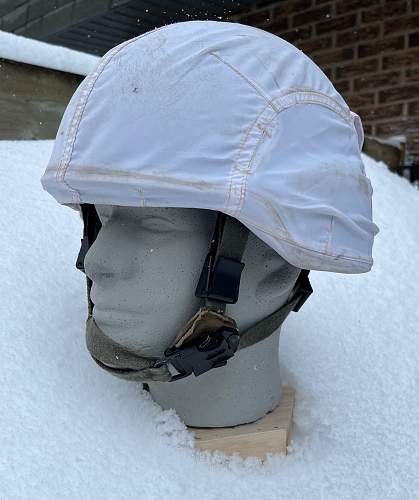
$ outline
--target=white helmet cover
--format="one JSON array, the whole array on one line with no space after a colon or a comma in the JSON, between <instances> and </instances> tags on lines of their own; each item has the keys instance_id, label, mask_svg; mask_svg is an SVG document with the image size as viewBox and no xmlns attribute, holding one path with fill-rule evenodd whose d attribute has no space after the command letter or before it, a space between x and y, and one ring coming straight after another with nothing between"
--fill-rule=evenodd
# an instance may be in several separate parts
<instances>
[{"instance_id":1,"label":"white helmet cover","mask_svg":"<svg viewBox=\"0 0 419 500\"><path fill-rule=\"evenodd\" d=\"M51 159L42 180L43 187L61 204L76 206L82 203L134 206L199 208L221 211L236 218L289 262L299 268L348 273L368 272L372 265L372 243L378 228L372 221L372 186L365 172L360 153L364 139L360 117L352 112L320 68L299 50L279 37L255 28L235 23L208 21L190 21L168 25L127 41L110 50L77 89L66 110L59 129Z\"/></svg>"}]
</instances>

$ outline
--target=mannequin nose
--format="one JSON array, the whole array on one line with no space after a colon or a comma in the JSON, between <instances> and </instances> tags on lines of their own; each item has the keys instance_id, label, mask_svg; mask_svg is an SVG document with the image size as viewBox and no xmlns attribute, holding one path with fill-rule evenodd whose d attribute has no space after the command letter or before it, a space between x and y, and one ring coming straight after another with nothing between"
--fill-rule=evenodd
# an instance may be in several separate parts
<instances>
[{"instance_id":1,"label":"mannequin nose","mask_svg":"<svg viewBox=\"0 0 419 500\"><path fill-rule=\"evenodd\" d=\"M103 253L101 249L107 248L102 245L96 245L96 241L88 251L85 257L85 274L95 283L102 284L111 283L117 280L125 280L137 276L141 273L137 257L128 255L115 251L110 254L109 250Z\"/></svg>"},{"instance_id":2,"label":"mannequin nose","mask_svg":"<svg viewBox=\"0 0 419 500\"><path fill-rule=\"evenodd\" d=\"M115 278L115 272L109 271L106 267L96 263L92 265L85 265L85 271L87 276L95 283L100 283Z\"/></svg>"}]
</instances>

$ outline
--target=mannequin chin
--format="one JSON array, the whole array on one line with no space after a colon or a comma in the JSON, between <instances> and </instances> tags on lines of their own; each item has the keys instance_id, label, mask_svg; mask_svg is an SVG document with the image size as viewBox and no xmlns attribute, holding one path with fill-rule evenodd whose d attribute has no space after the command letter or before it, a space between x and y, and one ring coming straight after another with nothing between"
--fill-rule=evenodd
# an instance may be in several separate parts
<instances>
[{"instance_id":1,"label":"mannequin chin","mask_svg":"<svg viewBox=\"0 0 419 500\"><path fill-rule=\"evenodd\" d=\"M85 258L86 273L93 282L91 294L94 305L93 316L100 329L115 341L143 356L160 357L173 342L179 329L191 318L201 305L201 300L195 297L194 292L208 248L217 213L208 210L177 208L127 207L95 205L103 228ZM226 366L214 369L198 377L192 376L173 382L149 382L150 392L154 400L164 408L174 408L187 425L203 427L221 427L241 424L257 420L277 406L281 397L281 386L278 355L279 330L265 340L236 353ZM274 311L288 299L300 270L288 263L267 245L250 232L243 260L245 267L242 275L239 300L236 304L227 306L226 313L236 320L239 330L243 330Z\"/></svg>"}]
</instances>

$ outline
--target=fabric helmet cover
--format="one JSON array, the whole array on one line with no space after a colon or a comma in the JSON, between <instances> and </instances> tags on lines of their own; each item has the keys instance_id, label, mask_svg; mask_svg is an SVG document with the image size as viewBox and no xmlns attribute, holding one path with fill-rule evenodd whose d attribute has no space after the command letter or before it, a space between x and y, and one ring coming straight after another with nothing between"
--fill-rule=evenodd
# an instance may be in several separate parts
<instances>
[{"instance_id":1,"label":"fabric helmet cover","mask_svg":"<svg viewBox=\"0 0 419 500\"><path fill-rule=\"evenodd\" d=\"M372 222L372 188L363 166L361 151L364 138L360 117L352 112L320 68L299 50L279 37L247 25L212 21L190 21L168 25L127 41L110 50L81 84L70 101L60 125L51 158L42 180L43 186L59 203L77 208L82 203L133 206L201 208L223 212L236 218L289 262L299 268L348 273L368 272L372 265L372 245L379 228Z\"/></svg>"}]
</instances>

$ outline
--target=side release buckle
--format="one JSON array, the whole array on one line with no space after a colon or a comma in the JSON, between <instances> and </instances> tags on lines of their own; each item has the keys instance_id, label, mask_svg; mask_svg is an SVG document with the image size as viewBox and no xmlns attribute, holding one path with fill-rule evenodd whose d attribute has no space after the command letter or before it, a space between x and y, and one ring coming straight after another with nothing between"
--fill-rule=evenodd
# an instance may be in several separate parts
<instances>
[{"instance_id":1,"label":"side release buckle","mask_svg":"<svg viewBox=\"0 0 419 500\"><path fill-rule=\"evenodd\" d=\"M215 332L207 335L202 341L196 343L183 346L178 348L174 346L166 349L163 360L157 364L171 364L179 373L172 377L172 381L186 377L193 373L198 376L214 368L223 366L227 364L227 360L234 356L240 341L238 330L233 328L223 327Z\"/></svg>"}]
</instances>

